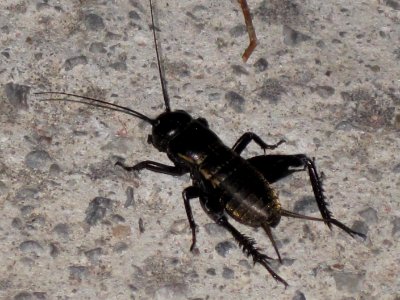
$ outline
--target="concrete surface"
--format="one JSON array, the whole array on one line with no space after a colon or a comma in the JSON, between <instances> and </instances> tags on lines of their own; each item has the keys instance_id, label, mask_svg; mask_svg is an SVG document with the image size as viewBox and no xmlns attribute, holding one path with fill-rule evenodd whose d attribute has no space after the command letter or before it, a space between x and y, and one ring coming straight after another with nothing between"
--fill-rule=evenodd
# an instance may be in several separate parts
<instances>
[{"instance_id":1,"label":"concrete surface","mask_svg":"<svg viewBox=\"0 0 400 300\"><path fill-rule=\"evenodd\" d=\"M305 153L316 159L319 170L324 172L324 185L334 216L355 229L368 234L368 240L353 239L336 228L331 232L321 223L284 218L274 232L284 261L283 266L273 260L272 267L291 285L286 289L270 277L266 270L245 257L229 235L212 223L197 202L193 203L195 219L199 227L197 249L193 254L189 250L191 239L180 192L191 183L189 176L175 178L145 171L138 174L128 174L112 165L119 158L131 164L148 159L168 163L167 158L146 143L150 127L143 122L118 113L75 104L41 102L32 93L40 91L62 91L91 96L128 106L152 117L164 110L151 35L149 5L147 0L50 1L1 0L0 7L1 148L0 153L0 299L354 299L400 299L399 265L400 261L399 158L400 102L400 1L248 0L260 43L246 65L240 57L248 42L238 1L155 0L157 25L172 106L206 118L215 132L230 146L245 131L254 131L271 144L284 137L287 141L275 153ZM318 217L306 172L299 173L276 184L283 207ZM274 251L264 233L238 224L240 230L256 239L260 248L275 258ZM252 144L244 156L258 155L262 152Z\"/></svg>"}]
</instances>

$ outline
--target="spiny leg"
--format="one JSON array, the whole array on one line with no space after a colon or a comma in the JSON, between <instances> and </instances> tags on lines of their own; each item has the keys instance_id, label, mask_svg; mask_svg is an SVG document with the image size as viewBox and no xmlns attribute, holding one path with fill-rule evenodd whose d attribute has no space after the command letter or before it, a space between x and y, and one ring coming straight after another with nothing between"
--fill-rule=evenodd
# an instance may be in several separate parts
<instances>
[{"instance_id":1,"label":"spiny leg","mask_svg":"<svg viewBox=\"0 0 400 300\"><path fill-rule=\"evenodd\" d=\"M323 219L327 220L332 219L332 214L328 208L328 205L325 199L324 191L322 185L322 181L319 176L314 162L314 158L312 159L311 159L304 155L304 163L308 170L309 175L312 187L318 207ZM330 225L334 223L329 222L325 222L325 224L327 224L330 229L332 229L332 225Z\"/></svg>"},{"instance_id":2,"label":"spiny leg","mask_svg":"<svg viewBox=\"0 0 400 300\"><path fill-rule=\"evenodd\" d=\"M156 162L152 161L143 161L133 166L127 166L118 160L115 164L116 165L120 166L127 171L139 171L143 169L145 169L158 173L162 173L174 176L180 176L188 172L188 171L184 169L177 166L170 166Z\"/></svg>"},{"instance_id":3,"label":"spiny leg","mask_svg":"<svg viewBox=\"0 0 400 300\"><path fill-rule=\"evenodd\" d=\"M258 263L264 266L274 279L282 283L287 287L288 286L287 282L273 271L268 263L268 259L273 259L265 254L260 253L259 249L255 246L255 242L253 239L242 234L235 228L229 223L224 213L224 208L218 200L219 195L212 195L201 193L200 198L200 202L204 210L208 215L212 219L219 225L223 227L230 232L244 252L248 256L252 256L254 263Z\"/></svg>"},{"instance_id":4,"label":"spiny leg","mask_svg":"<svg viewBox=\"0 0 400 300\"><path fill-rule=\"evenodd\" d=\"M268 224L264 223L263 225L262 223L262 227L266 233L270 240L277 255L280 263L282 264L282 260L278 249L274 238L273 237L272 233L271 228Z\"/></svg>"},{"instance_id":5,"label":"spiny leg","mask_svg":"<svg viewBox=\"0 0 400 300\"><path fill-rule=\"evenodd\" d=\"M244 150L251 141L253 141L258 145L265 151L267 149L273 150L286 141L282 139L278 143L271 145L266 144L259 136L252 132L246 132L239 138L232 148L232 150L239 154Z\"/></svg>"},{"instance_id":6,"label":"spiny leg","mask_svg":"<svg viewBox=\"0 0 400 300\"><path fill-rule=\"evenodd\" d=\"M288 211L283 209L281 209L281 215L283 216L301 219L324 222L327 223L332 224L340 228L354 238L356 235L362 237L360 238L366 239L366 235L362 233L357 232L351 229L347 226L341 222L336 219L332 218L328 219L324 219L307 216L295 213L295 212Z\"/></svg>"},{"instance_id":7,"label":"spiny leg","mask_svg":"<svg viewBox=\"0 0 400 300\"><path fill-rule=\"evenodd\" d=\"M282 210L282 215L290 217L306 219L310 220L323 221L327 224L330 229L332 229L332 224L340 228L353 237L357 235L365 238L365 235L354 231L339 221L333 218L331 213L327 207L328 204L325 201L325 197L323 193L322 182L318 174L314 161L303 154L297 154L295 155L266 155L253 157L247 160L261 173L268 182L272 183L295 172L300 171L308 170L309 175L316 201L323 219L305 216L292 212ZM301 167L303 169L292 169Z\"/></svg>"},{"instance_id":8,"label":"spiny leg","mask_svg":"<svg viewBox=\"0 0 400 300\"><path fill-rule=\"evenodd\" d=\"M242 248L243 252L248 256L252 256L254 264L257 263L263 265L274 279L284 284L285 288L288 286L288 283L281 277L272 270L267 260L271 258L264 254L260 253L258 248L255 247L255 241L252 239L242 234L234 227L227 221L226 217L222 216L217 220L217 224L222 226L229 231L238 243Z\"/></svg>"},{"instance_id":9,"label":"spiny leg","mask_svg":"<svg viewBox=\"0 0 400 300\"><path fill-rule=\"evenodd\" d=\"M238 0L241 6L242 11L244 16L246 26L249 37L249 44L242 56L243 61L246 62L254 50L257 44L257 39L255 31L253 26L252 19L247 2L246 0Z\"/></svg>"},{"instance_id":10,"label":"spiny leg","mask_svg":"<svg viewBox=\"0 0 400 300\"><path fill-rule=\"evenodd\" d=\"M197 187L191 186L186 188L185 188L183 192L182 193L183 198L185 207L185 209L189 223L192 233L192 243L190 249L191 252L194 248L196 243L196 226L190 204L190 200L196 198L198 198L201 192Z\"/></svg>"}]
</instances>

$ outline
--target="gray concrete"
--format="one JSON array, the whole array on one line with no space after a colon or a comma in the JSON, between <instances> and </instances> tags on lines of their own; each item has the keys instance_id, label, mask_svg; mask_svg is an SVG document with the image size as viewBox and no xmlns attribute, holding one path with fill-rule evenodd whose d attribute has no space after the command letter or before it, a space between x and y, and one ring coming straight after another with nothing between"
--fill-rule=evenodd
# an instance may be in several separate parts
<instances>
[{"instance_id":1,"label":"gray concrete","mask_svg":"<svg viewBox=\"0 0 400 300\"><path fill-rule=\"evenodd\" d=\"M161 1L154 2L172 106L206 118L215 132L230 146L245 131L255 131L271 144L284 137L288 142L277 149L277 153L305 153L316 158L319 170L323 171L325 192L334 215L349 226L369 235L366 241L351 238L336 228L331 233L324 224L285 218L274 231L284 262L283 266L272 260L272 267L291 285L286 289L271 278L266 270L245 258L230 236L211 222L197 202L193 203L195 219L199 227L197 248L193 254L189 250L191 239L180 192L191 183L189 176L175 178L146 171L131 175L112 165L117 159L123 157L130 165L145 159L168 162L167 158L146 143L150 127L139 120L120 114L75 104L39 102L33 93L40 91L63 91L105 99L134 108L152 117L161 112L163 107L149 22L149 6L147 0L93 1L28 1L2 0L0 4L0 121L0 239L0 299L399 299L400 230L399 191L400 159L399 155L400 1L249 0L260 43L246 65L241 60L241 54L248 42L238 1ZM318 216L306 173L299 173L276 184L284 208ZM265 233L237 224L241 231L255 238L260 248L276 257ZM262 152L253 144L244 156L258 155Z\"/></svg>"}]
</instances>

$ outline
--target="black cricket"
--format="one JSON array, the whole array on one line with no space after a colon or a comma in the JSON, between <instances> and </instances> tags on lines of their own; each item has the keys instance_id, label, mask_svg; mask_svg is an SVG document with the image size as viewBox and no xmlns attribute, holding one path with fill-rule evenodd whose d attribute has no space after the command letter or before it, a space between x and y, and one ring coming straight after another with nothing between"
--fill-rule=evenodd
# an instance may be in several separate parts
<instances>
[{"instance_id":1,"label":"black cricket","mask_svg":"<svg viewBox=\"0 0 400 300\"><path fill-rule=\"evenodd\" d=\"M303 154L288 155L274 154L265 154L265 151L277 148L283 141L270 145L264 142L259 136L252 132L248 132L242 135L232 148L226 146L211 129L204 118L194 118L183 110L171 111L170 102L160 61L158 46L154 26L153 6L150 0L150 8L152 24L152 30L161 85L165 107L165 111L153 119L132 109L98 99L60 92L45 92L35 93L40 95L51 94L75 98L58 98L42 99L42 101L60 101L75 102L125 113L142 120L152 125L152 134L148 136L148 142L161 152L165 152L174 165L166 165L150 160L142 161L131 167L119 162L115 163L128 171L140 171L144 169L173 176L180 176L190 172L192 185L184 189L182 194L186 212L192 234L192 242L190 250L194 249L196 242L196 226L190 204L191 199L198 198L205 212L219 225L229 231L247 256L252 256L254 263L262 264L276 280L287 286L287 282L272 270L269 263L270 257L260 252L253 239L239 232L228 220L228 215L238 222L255 228L262 227L269 238L280 262L282 260L270 229L278 225L282 216L324 222L331 230L333 224L353 237L358 236L366 238L364 234L354 231L339 221L333 218L326 202L321 180L317 172L314 160ZM307 170L322 219L298 214L282 208L277 195L271 184L295 172ZM239 156L252 140L264 151L264 155L256 156L248 159Z\"/></svg>"}]
</instances>

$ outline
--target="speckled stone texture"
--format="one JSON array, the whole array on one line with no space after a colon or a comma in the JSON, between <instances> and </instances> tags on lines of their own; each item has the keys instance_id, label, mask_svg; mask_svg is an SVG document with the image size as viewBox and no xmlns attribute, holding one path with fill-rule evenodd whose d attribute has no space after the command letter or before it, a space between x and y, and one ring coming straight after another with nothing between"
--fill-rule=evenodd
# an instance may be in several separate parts
<instances>
[{"instance_id":1,"label":"speckled stone texture","mask_svg":"<svg viewBox=\"0 0 400 300\"><path fill-rule=\"evenodd\" d=\"M151 127L142 121L117 113L71 103L42 102L32 93L42 91L63 91L100 98L131 107L151 117L163 112L163 104L150 27L149 3L145 0L53 1L1 0L0 8L0 299L293 299L400 299L400 207L400 110L400 0L343 1L295 0L248 0L260 44L245 65L240 58L248 42L238 1L174 0L155 0L156 25L172 106L206 118L212 129L230 146L246 131L253 131L272 144L283 138L288 141L273 153L304 153L316 158L317 166L324 175L324 187L333 215L351 227L368 235L367 240L353 239L337 228L331 231L322 223L284 218L274 232L284 262L271 261L272 268L290 284L287 290L273 279L265 269L245 257L230 235L213 223L202 210L197 201L193 201L194 218L199 226L197 247L192 254L189 250L191 237L180 191L190 185L190 176L172 177L144 171L139 174L130 174L113 165L120 158L130 165L145 159L168 163L168 158L146 143ZM275 184L285 208L309 215L318 216L307 174L301 171ZM255 238L260 248L271 256L275 254L264 232L234 223L242 232ZM252 144L243 156L261 155L260 149Z\"/></svg>"}]
</instances>

